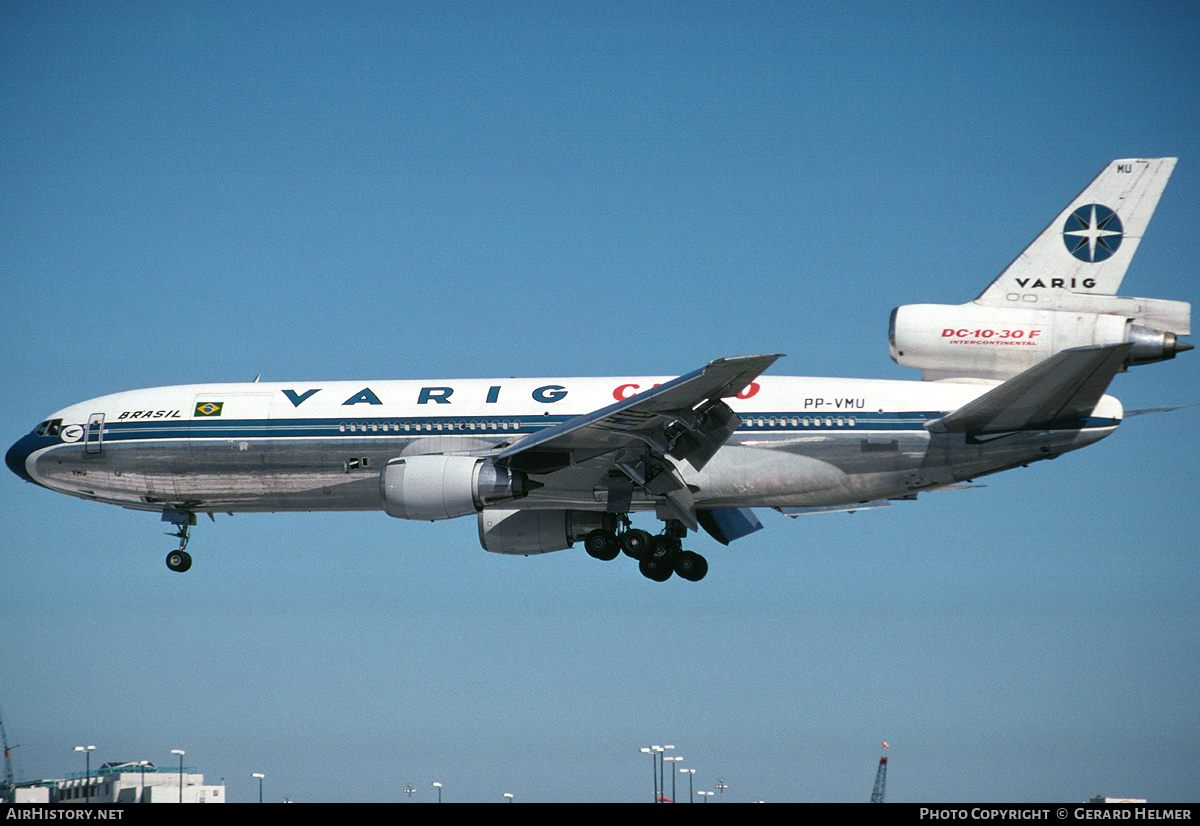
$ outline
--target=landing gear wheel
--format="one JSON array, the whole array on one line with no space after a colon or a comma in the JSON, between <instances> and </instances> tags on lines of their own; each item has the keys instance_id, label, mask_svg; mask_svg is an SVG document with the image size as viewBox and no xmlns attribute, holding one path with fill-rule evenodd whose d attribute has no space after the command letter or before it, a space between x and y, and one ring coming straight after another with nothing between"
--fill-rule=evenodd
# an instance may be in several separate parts
<instances>
[{"instance_id":1,"label":"landing gear wheel","mask_svg":"<svg viewBox=\"0 0 1200 826\"><path fill-rule=\"evenodd\" d=\"M673 572L673 567L651 557L647 557L639 562L639 570L646 577L657 582L663 582L670 578Z\"/></svg>"},{"instance_id":2,"label":"landing gear wheel","mask_svg":"<svg viewBox=\"0 0 1200 826\"><path fill-rule=\"evenodd\" d=\"M187 552L180 549L169 553L166 558L166 563L168 568L173 571L181 573L189 570L192 564L192 558Z\"/></svg>"},{"instance_id":3,"label":"landing gear wheel","mask_svg":"<svg viewBox=\"0 0 1200 826\"><path fill-rule=\"evenodd\" d=\"M648 557L669 566L673 565L676 559L681 552L679 541L664 535L657 535L652 538Z\"/></svg>"},{"instance_id":4,"label":"landing gear wheel","mask_svg":"<svg viewBox=\"0 0 1200 826\"><path fill-rule=\"evenodd\" d=\"M636 560L642 560L650 553L652 538L648 532L638 529L629 529L620 538L621 548L628 556Z\"/></svg>"},{"instance_id":5,"label":"landing gear wheel","mask_svg":"<svg viewBox=\"0 0 1200 826\"><path fill-rule=\"evenodd\" d=\"M604 561L611 561L620 553L621 547L615 534L610 531L602 529L596 529L587 534L584 541L584 545L588 554L594 558Z\"/></svg>"},{"instance_id":6,"label":"landing gear wheel","mask_svg":"<svg viewBox=\"0 0 1200 826\"><path fill-rule=\"evenodd\" d=\"M708 563L704 557L692 551L682 551L674 562L674 570L682 578L689 581L698 581L704 578L708 569Z\"/></svg>"}]
</instances>

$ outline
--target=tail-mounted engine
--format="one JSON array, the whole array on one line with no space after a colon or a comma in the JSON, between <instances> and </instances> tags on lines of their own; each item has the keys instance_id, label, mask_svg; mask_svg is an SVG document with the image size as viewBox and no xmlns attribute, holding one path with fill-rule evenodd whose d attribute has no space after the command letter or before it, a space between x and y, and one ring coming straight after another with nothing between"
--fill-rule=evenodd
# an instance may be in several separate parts
<instances>
[{"instance_id":1,"label":"tail-mounted engine","mask_svg":"<svg viewBox=\"0 0 1200 826\"><path fill-rule=\"evenodd\" d=\"M1133 343L1124 367L1170 359L1193 346L1177 339L1190 333L1190 305L1185 302L1077 294L1074 307L1049 309L981 305L975 302L961 305L904 305L892 311L889 335L891 357L900 365L920 368L926 380L961 377L1005 380L1062 351L1076 347Z\"/></svg>"},{"instance_id":2,"label":"tail-mounted engine","mask_svg":"<svg viewBox=\"0 0 1200 826\"><path fill-rule=\"evenodd\" d=\"M394 517L418 520L442 520L480 512L486 506L521 498L540 485L529 480L523 472L498 467L480 457L437 454L397 458L390 461L380 474L380 486L385 512Z\"/></svg>"}]
</instances>

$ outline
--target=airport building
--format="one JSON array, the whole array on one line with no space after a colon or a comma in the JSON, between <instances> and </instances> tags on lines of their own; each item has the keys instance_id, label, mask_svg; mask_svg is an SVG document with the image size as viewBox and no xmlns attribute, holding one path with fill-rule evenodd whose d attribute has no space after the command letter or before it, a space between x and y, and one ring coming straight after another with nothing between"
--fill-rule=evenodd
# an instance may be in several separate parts
<instances>
[{"instance_id":1,"label":"airport building","mask_svg":"<svg viewBox=\"0 0 1200 826\"><path fill-rule=\"evenodd\" d=\"M91 773L79 772L57 780L43 780L18 784L14 792L17 803L84 804L89 802L97 804L168 803L225 803L225 785L205 785L203 775L188 767L158 767L151 763L126 762L122 763L106 763Z\"/></svg>"}]
</instances>

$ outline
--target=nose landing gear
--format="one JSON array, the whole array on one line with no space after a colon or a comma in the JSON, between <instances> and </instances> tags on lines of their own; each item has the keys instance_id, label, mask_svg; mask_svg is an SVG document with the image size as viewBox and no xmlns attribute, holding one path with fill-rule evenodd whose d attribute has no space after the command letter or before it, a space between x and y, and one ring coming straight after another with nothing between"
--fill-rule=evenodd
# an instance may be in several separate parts
<instances>
[{"instance_id":1,"label":"nose landing gear","mask_svg":"<svg viewBox=\"0 0 1200 826\"><path fill-rule=\"evenodd\" d=\"M177 550L169 553L166 558L166 563L168 568L173 571L181 573L189 570L192 564L192 559L190 554L183 550Z\"/></svg>"},{"instance_id":2,"label":"nose landing gear","mask_svg":"<svg viewBox=\"0 0 1200 826\"><path fill-rule=\"evenodd\" d=\"M178 527L177 532L166 534L180 539L180 547L176 550L169 553L166 558L166 565L170 570L181 573L189 570L192 564L192 559L185 549L188 543L190 527L196 524L195 514L189 511L173 510L163 511L162 521L174 524Z\"/></svg>"}]
</instances>

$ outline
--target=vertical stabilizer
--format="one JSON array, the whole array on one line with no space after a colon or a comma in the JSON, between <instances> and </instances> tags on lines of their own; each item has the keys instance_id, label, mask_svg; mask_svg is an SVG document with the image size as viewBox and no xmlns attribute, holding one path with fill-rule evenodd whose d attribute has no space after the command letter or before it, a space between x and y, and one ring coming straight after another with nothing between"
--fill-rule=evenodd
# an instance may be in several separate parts
<instances>
[{"instance_id":1,"label":"vertical stabilizer","mask_svg":"<svg viewBox=\"0 0 1200 826\"><path fill-rule=\"evenodd\" d=\"M1171 300L1117 296L1120 285L1175 165L1175 158L1113 160L975 301L959 305L911 304L894 309L889 330L890 355L898 364L920 368L924 380L961 379L1006 380L1058 354L1072 349L1125 344L1123 368L1170 359L1193 347L1178 338L1190 334L1190 303Z\"/></svg>"},{"instance_id":2,"label":"vertical stabilizer","mask_svg":"<svg viewBox=\"0 0 1200 826\"><path fill-rule=\"evenodd\" d=\"M1062 309L1074 304L1076 295L1115 296L1175 165L1175 158L1113 160L975 301L976 305Z\"/></svg>"}]
</instances>

